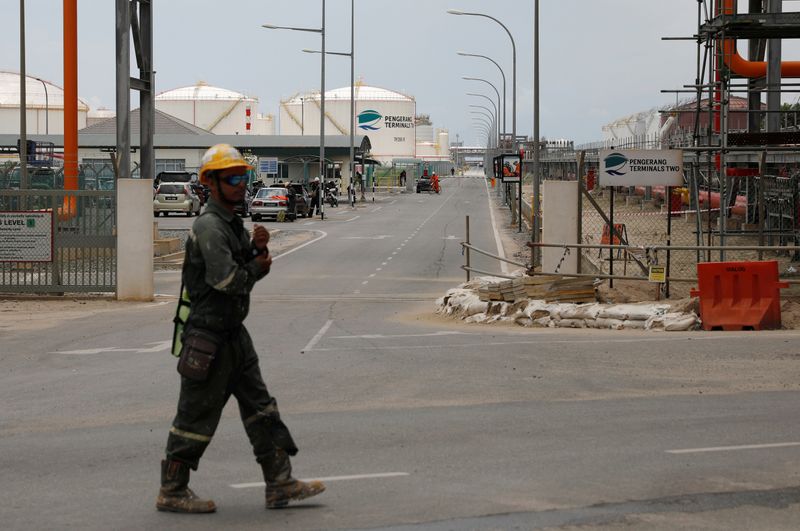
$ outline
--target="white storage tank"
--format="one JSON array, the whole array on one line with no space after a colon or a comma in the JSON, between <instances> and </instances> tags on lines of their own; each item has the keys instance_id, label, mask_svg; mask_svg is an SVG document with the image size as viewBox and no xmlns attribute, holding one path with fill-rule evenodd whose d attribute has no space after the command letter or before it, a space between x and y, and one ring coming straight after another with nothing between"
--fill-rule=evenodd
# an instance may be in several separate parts
<instances>
[{"instance_id":1,"label":"white storage tank","mask_svg":"<svg viewBox=\"0 0 800 531\"><path fill-rule=\"evenodd\" d=\"M211 86L202 81L192 86L182 87L159 93L154 100L157 109L215 134L223 135L274 134L272 117L258 114L258 99L227 89Z\"/></svg>"},{"instance_id":2,"label":"white storage tank","mask_svg":"<svg viewBox=\"0 0 800 531\"><path fill-rule=\"evenodd\" d=\"M360 84L355 85L355 134L368 136L372 145L371 154L374 159L384 162L390 162L394 158L409 158L415 156L416 132L415 121L416 103L413 97L391 90ZM319 135L320 117L320 99L319 92L297 95L280 103L280 134L285 135ZM326 111L325 134L350 136L350 86L326 91L325 101Z\"/></svg>"},{"instance_id":3,"label":"white storage tank","mask_svg":"<svg viewBox=\"0 0 800 531\"><path fill-rule=\"evenodd\" d=\"M446 130L440 130L437 136L438 140L438 154L445 158L449 158L450 154L449 132Z\"/></svg>"},{"instance_id":4,"label":"white storage tank","mask_svg":"<svg viewBox=\"0 0 800 531\"><path fill-rule=\"evenodd\" d=\"M64 93L62 87L36 77L26 76L26 134L33 135L56 134L60 135L64 134ZM20 135L20 73L0 70L0 133ZM89 107L83 100L78 99L78 129L86 127Z\"/></svg>"}]
</instances>

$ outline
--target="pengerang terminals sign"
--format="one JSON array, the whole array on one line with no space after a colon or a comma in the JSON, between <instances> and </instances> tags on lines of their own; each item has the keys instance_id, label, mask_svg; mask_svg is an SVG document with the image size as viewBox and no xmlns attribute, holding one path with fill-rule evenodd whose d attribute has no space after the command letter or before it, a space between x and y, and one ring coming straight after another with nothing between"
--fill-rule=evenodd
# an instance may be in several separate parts
<instances>
[{"instance_id":1,"label":"pengerang terminals sign","mask_svg":"<svg viewBox=\"0 0 800 531\"><path fill-rule=\"evenodd\" d=\"M684 185L683 168L683 150L600 150L600 185L605 186L680 186Z\"/></svg>"}]
</instances>

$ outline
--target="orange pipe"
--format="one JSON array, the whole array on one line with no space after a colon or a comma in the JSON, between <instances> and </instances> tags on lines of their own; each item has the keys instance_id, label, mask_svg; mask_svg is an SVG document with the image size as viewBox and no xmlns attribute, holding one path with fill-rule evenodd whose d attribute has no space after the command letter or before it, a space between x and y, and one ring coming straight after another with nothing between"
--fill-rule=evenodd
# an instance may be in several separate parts
<instances>
[{"instance_id":1,"label":"orange pipe","mask_svg":"<svg viewBox=\"0 0 800 531\"><path fill-rule=\"evenodd\" d=\"M78 81L77 62L78 58L77 49L77 0L63 0L63 52L64 76L64 190L78 190ZM76 198L72 196L65 196L62 213L62 217L71 218L76 214Z\"/></svg>"},{"instance_id":2,"label":"orange pipe","mask_svg":"<svg viewBox=\"0 0 800 531\"><path fill-rule=\"evenodd\" d=\"M757 78L766 77L767 73L767 62L763 61L749 61L743 58L736 50L736 41L733 39L723 39L723 58L724 62L734 73L747 78ZM781 77L788 78L796 78L800 77L800 61L783 61L781 64ZM722 13L728 15L735 15L737 12L737 0L722 0Z\"/></svg>"}]
</instances>

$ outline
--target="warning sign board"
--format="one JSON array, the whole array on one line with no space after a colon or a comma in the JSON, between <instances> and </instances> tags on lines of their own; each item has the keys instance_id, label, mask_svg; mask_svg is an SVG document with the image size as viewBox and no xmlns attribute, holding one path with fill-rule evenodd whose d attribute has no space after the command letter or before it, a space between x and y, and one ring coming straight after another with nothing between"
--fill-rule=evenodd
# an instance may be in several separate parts
<instances>
[{"instance_id":1,"label":"warning sign board","mask_svg":"<svg viewBox=\"0 0 800 531\"><path fill-rule=\"evenodd\" d=\"M649 268L649 282L658 283L666 283L666 270L665 266L651 265Z\"/></svg>"},{"instance_id":2,"label":"warning sign board","mask_svg":"<svg viewBox=\"0 0 800 531\"><path fill-rule=\"evenodd\" d=\"M0 211L0 262L51 262L53 258L53 223L52 212Z\"/></svg>"}]
</instances>

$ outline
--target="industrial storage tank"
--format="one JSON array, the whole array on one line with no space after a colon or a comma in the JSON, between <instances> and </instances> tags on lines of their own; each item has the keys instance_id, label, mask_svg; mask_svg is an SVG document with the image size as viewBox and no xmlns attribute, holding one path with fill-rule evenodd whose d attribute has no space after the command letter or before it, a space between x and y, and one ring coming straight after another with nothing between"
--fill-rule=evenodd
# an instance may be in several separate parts
<instances>
[{"instance_id":1,"label":"industrial storage tank","mask_svg":"<svg viewBox=\"0 0 800 531\"><path fill-rule=\"evenodd\" d=\"M355 134L368 136L371 143L371 157L377 160L390 163L393 158L411 158L415 157L416 129L415 122L416 102L414 98L396 91L357 83L355 87ZM319 135L320 117L320 99L319 92L297 95L280 103L280 129L282 135ZM325 101L326 109L325 135L350 135L350 86L326 91Z\"/></svg>"},{"instance_id":2,"label":"industrial storage tank","mask_svg":"<svg viewBox=\"0 0 800 531\"><path fill-rule=\"evenodd\" d=\"M211 86L202 81L192 86L181 87L160 93L155 98L156 109L213 133L221 135L248 134L274 135L272 116L258 114L258 99L227 89Z\"/></svg>"},{"instance_id":3,"label":"industrial storage tank","mask_svg":"<svg viewBox=\"0 0 800 531\"><path fill-rule=\"evenodd\" d=\"M56 134L60 135L64 133L64 95L63 88L45 80L31 76L26 76L26 130L28 135L45 134ZM16 72L0 71L0 134L20 135L20 74ZM86 127L89 108L87 103L79 98L78 103L78 129Z\"/></svg>"}]
</instances>

